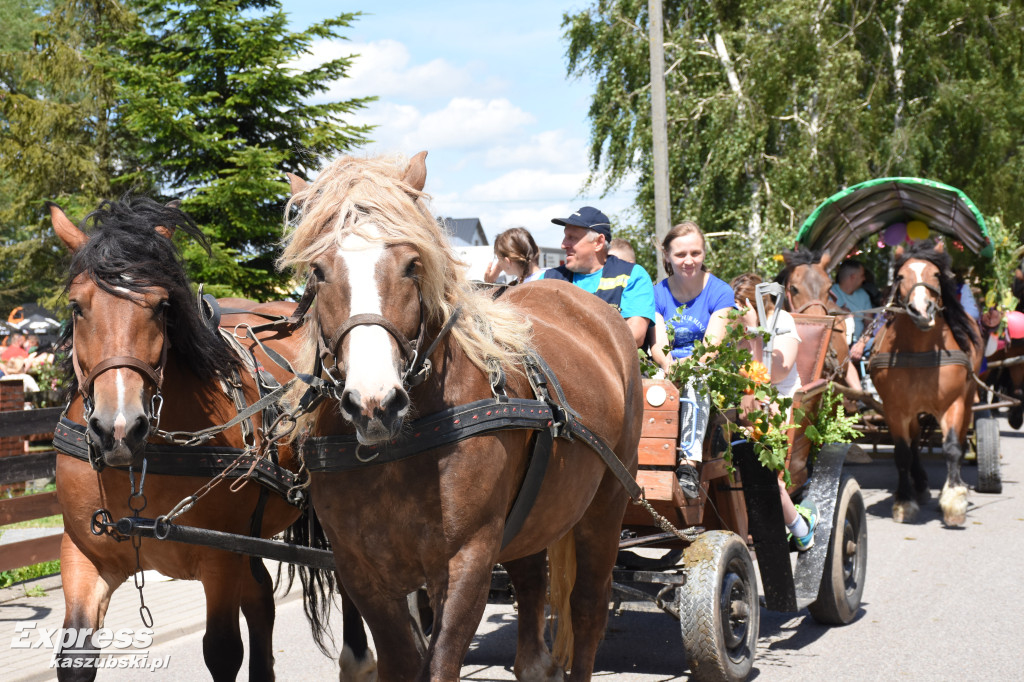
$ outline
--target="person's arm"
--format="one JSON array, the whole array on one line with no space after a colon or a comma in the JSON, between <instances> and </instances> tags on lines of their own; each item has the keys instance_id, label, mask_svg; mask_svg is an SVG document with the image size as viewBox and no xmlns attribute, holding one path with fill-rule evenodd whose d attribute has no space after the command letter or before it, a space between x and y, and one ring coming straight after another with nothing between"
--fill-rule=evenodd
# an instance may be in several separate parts
<instances>
[{"instance_id":1,"label":"person's arm","mask_svg":"<svg viewBox=\"0 0 1024 682\"><path fill-rule=\"evenodd\" d=\"M651 350L651 354L653 359L657 365L667 372L672 362L671 355L666 353L664 349L668 344L668 339L665 321L661 314L655 313L655 342Z\"/></svg>"},{"instance_id":2,"label":"person's arm","mask_svg":"<svg viewBox=\"0 0 1024 682\"><path fill-rule=\"evenodd\" d=\"M633 335L638 348L643 346L651 321L644 317L629 317L625 320Z\"/></svg>"},{"instance_id":3,"label":"person's arm","mask_svg":"<svg viewBox=\"0 0 1024 682\"><path fill-rule=\"evenodd\" d=\"M713 313L710 317L703 341L706 346L711 346L716 345L725 337L729 321L729 312L733 308L723 308Z\"/></svg>"},{"instance_id":4,"label":"person's arm","mask_svg":"<svg viewBox=\"0 0 1024 682\"><path fill-rule=\"evenodd\" d=\"M793 335L776 336L773 344L771 382L777 384L786 379L796 363L800 342L799 338Z\"/></svg>"}]
</instances>

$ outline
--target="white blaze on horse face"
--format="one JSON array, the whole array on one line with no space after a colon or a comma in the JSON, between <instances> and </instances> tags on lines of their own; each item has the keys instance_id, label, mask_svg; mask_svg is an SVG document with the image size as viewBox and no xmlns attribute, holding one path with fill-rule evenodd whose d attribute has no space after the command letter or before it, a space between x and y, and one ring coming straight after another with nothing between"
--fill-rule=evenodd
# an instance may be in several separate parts
<instances>
[{"instance_id":1,"label":"white blaze on horse face","mask_svg":"<svg viewBox=\"0 0 1024 682\"><path fill-rule=\"evenodd\" d=\"M125 386L121 368L117 369L115 378L117 393L117 411L114 423L114 436L115 440L124 440L126 432L127 421L125 415Z\"/></svg>"},{"instance_id":2,"label":"white blaze on horse face","mask_svg":"<svg viewBox=\"0 0 1024 682\"><path fill-rule=\"evenodd\" d=\"M909 304L923 316L927 316L928 305L928 291L923 287L915 287ZM915 284L923 282L923 271L927 263L919 262L917 263L910 263L908 267L915 274Z\"/></svg>"},{"instance_id":3,"label":"white blaze on horse face","mask_svg":"<svg viewBox=\"0 0 1024 682\"><path fill-rule=\"evenodd\" d=\"M346 388L357 391L364 405L379 404L389 392L396 388L402 388L392 351L392 340L385 329L376 325L361 325L349 330L347 356L343 359L345 366ZM350 295L350 316L361 314L382 314L380 287L376 274L376 267L385 251L383 243L365 239L358 235L348 235L342 241L337 254L347 266Z\"/></svg>"}]
</instances>

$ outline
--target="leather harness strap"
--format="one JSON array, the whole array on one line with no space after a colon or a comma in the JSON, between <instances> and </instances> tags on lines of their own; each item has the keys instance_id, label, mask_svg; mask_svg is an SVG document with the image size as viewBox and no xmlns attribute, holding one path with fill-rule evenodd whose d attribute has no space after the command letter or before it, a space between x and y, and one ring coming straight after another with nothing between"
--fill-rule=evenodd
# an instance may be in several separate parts
<instances>
[{"instance_id":1,"label":"leather harness strap","mask_svg":"<svg viewBox=\"0 0 1024 682\"><path fill-rule=\"evenodd\" d=\"M969 357L964 351L957 349L937 349L928 351L920 352L873 353L869 361L869 371L877 369L911 368L916 369L936 367L946 365L962 365L967 368L970 373L974 371Z\"/></svg>"},{"instance_id":2,"label":"leather harness strap","mask_svg":"<svg viewBox=\"0 0 1024 682\"><path fill-rule=\"evenodd\" d=\"M220 474L237 460L241 460L240 464L227 474L227 478L241 478L249 475L250 466L256 461L250 476L260 484L290 500L287 492L298 483L298 475L265 458L258 459L242 449L216 446L190 446L147 443L146 448L147 470L148 474L211 478ZM60 453L89 463L89 448L86 438L86 427L62 416L54 432L54 448ZM126 471L129 467L110 467Z\"/></svg>"}]
</instances>

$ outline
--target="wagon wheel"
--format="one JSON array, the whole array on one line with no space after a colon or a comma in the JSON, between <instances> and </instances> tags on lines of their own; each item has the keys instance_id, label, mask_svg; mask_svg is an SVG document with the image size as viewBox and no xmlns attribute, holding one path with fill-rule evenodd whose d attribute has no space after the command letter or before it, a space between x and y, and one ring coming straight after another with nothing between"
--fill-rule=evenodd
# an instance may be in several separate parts
<instances>
[{"instance_id":1,"label":"wagon wheel","mask_svg":"<svg viewBox=\"0 0 1024 682\"><path fill-rule=\"evenodd\" d=\"M703 534L685 550L686 584L677 589L678 608L686 657L693 680L735 682L745 680L752 669L759 626L759 604L753 563L745 543L734 533L723 531L711 531Z\"/></svg>"},{"instance_id":2,"label":"wagon wheel","mask_svg":"<svg viewBox=\"0 0 1024 682\"><path fill-rule=\"evenodd\" d=\"M808 608L813 618L820 623L834 625L844 625L851 622L859 610L863 593L867 559L867 526L864 502L857 480L845 476L841 482L834 513L834 522L817 599Z\"/></svg>"},{"instance_id":3,"label":"wagon wheel","mask_svg":"<svg viewBox=\"0 0 1024 682\"><path fill-rule=\"evenodd\" d=\"M999 443L1000 433L997 419L993 417L975 417L975 431L978 473L977 492L1000 494L1002 489L1000 470L999 451Z\"/></svg>"}]
</instances>

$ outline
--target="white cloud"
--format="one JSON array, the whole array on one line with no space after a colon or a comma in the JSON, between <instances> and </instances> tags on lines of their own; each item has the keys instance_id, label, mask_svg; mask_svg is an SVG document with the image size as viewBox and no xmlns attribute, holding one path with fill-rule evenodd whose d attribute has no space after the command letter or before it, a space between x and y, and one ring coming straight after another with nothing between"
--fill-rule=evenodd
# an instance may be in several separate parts
<instances>
[{"instance_id":1,"label":"white cloud","mask_svg":"<svg viewBox=\"0 0 1024 682\"><path fill-rule=\"evenodd\" d=\"M415 106L384 103L372 106L353 119L354 123L378 125L371 135L376 143L370 148L384 151L403 151L425 149L436 151L444 149L470 149L487 146L494 142L513 138L523 135L523 128L534 122L534 117L505 99L482 100L463 97L451 99L444 108L425 114Z\"/></svg>"},{"instance_id":2,"label":"white cloud","mask_svg":"<svg viewBox=\"0 0 1024 682\"><path fill-rule=\"evenodd\" d=\"M479 201L508 201L512 200L525 201L563 201L570 200L577 195L587 175L585 171L566 172L560 173L537 169L517 169L504 174L490 181L472 186L462 195L464 199Z\"/></svg>"},{"instance_id":3,"label":"white cloud","mask_svg":"<svg viewBox=\"0 0 1024 682\"><path fill-rule=\"evenodd\" d=\"M588 160L586 143L582 139L567 136L563 130L550 130L531 136L529 140L515 145L494 146L487 150L485 161L487 167L499 167L544 166L561 169L580 169L587 168Z\"/></svg>"},{"instance_id":4,"label":"white cloud","mask_svg":"<svg viewBox=\"0 0 1024 682\"><path fill-rule=\"evenodd\" d=\"M389 38L367 43L351 43L343 41L319 40L313 43L312 52L287 66L300 70L308 70L333 59L356 55L346 77L331 83L328 90L316 97L314 101L323 101L376 95L385 98L396 96L412 100L439 97L449 97L469 89L472 77L468 69L457 67L440 57L421 64L411 64L411 55L404 44Z\"/></svg>"}]
</instances>

